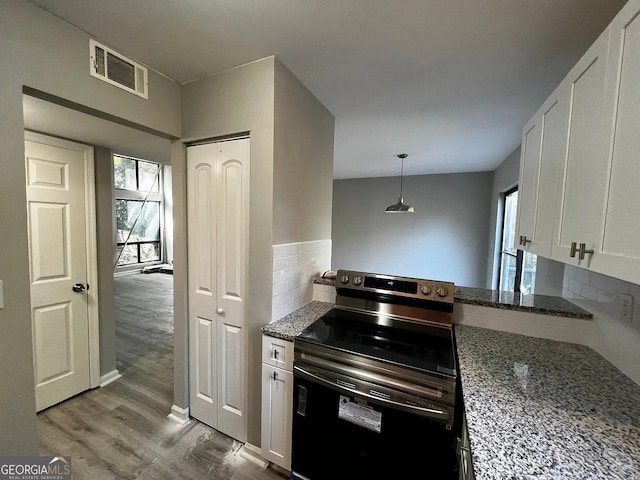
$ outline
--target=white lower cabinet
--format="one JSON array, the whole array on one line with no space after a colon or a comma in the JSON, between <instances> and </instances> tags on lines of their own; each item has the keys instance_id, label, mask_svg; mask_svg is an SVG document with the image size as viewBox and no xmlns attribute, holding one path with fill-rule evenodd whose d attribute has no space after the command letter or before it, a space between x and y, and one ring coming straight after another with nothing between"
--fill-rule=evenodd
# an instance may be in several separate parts
<instances>
[{"instance_id":1,"label":"white lower cabinet","mask_svg":"<svg viewBox=\"0 0 640 480\"><path fill-rule=\"evenodd\" d=\"M264 335L262 349L262 399L261 444L262 456L269 461L287 470L291 470L292 409L293 405L293 342Z\"/></svg>"}]
</instances>

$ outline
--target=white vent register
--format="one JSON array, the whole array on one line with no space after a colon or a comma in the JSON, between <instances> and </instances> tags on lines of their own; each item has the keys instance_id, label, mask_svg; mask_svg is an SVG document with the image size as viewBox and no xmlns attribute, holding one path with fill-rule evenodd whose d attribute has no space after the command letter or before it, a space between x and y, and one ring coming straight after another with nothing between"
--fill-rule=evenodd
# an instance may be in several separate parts
<instances>
[{"instance_id":1,"label":"white vent register","mask_svg":"<svg viewBox=\"0 0 640 480\"><path fill-rule=\"evenodd\" d=\"M146 99L148 99L148 69L134 61L91 39L90 40L90 71L91 75L115 86Z\"/></svg>"}]
</instances>

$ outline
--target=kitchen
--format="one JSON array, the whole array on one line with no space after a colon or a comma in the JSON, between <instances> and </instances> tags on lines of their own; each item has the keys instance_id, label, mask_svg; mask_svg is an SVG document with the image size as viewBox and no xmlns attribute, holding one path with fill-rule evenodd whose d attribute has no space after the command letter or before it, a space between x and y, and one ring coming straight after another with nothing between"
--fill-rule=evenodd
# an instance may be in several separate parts
<instances>
[{"instance_id":1,"label":"kitchen","mask_svg":"<svg viewBox=\"0 0 640 480\"><path fill-rule=\"evenodd\" d=\"M112 99L108 95L95 97L92 95L93 91L93 87L84 91L81 88L76 91L68 91L74 89L61 85L70 83L66 79L61 72L60 67L53 65L51 59L42 64L28 64L29 70L29 77L25 81L26 74L20 72L14 73L11 82L13 95L17 95L18 90L22 94L22 86L26 84L41 91L49 92L58 97L70 99L76 103L87 105L101 111L112 112L113 115L129 119L140 124L149 124L148 119L144 116L148 113L152 116L156 117L151 126L154 130L161 132L168 132L175 138L191 138L216 136L215 129L219 127L205 128L197 125L194 120L194 129L189 126L189 120L183 121L182 131L170 115L163 116L157 115L157 111L153 112L145 112L146 106L142 102L135 108L131 108L124 105L117 106L118 102L112 100L119 97L114 94ZM9 270L17 272L22 272L22 284L19 280L15 285L8 285L5 279L5 298L21 299L21 305L14 302L10 304L1 312L4 321L5 318L21 318L24 316L25 306L29 303L20 292L19 285L24 286L25 278L25 270L20 262L20 258L24 259L26 255L24 252L23 239L14 238L7 235L5 244L10 248L12 252L23 252L23 256L17 254L14 258L6 260L7 264L3 263L3 272L5 267ZM266 242L258 242L257 249L254 255L269 259L272 255L271 249L273 245L285 245L292 242L287 239L301 237L296 231L285 235L284 230L277 228L279 226L290 228L304 228L310 223L306 223L311 216L299 216L294 223L285 217L274 219L277 227L273 228L275 235L281 235L281 238L275 238ZM166 85L167 93L161 96L161 100L156 100L171 111L179 102L176 94L176 90L167 80ZM3 199L10 204L15 204L17 199L22 195L19 188L14 185L7 184L6 190L3 182ZM185 342L187 338L178 338L178 343L184 351L180 352L177 348L175 366L177 370L185 370L187 361L185 352L186 346ZM272 266L269 261L263 263L270 263L259 268L260 277L252 277L252 281L257 283L264 282L270 285L273 281L271 277L272 271ZM183 103L182 108L196 112L198 105L198 92L195 91L204 87L196 82L188 88L195 92L192 101L183 98ZM72 49L74 52L86 49L84 35L75 32L68 35L72 37L69 41L69 45L73 45ZM270 290L267 297L263 292L262 296L256 299L255 309L259 312L270 311L270 307L264 308L272 302ZM16 418L20 418L23 420L16 423L16 431L22 430L25 425L32 425L32 420L29 420L29 414L22 408L18 406L16 411L19 413ZM26 13L18 9L18 7L12 7L13 19L20 18L26 18L30 20L31 14L37 18L44 18L41 13L30 11ZM56 73L57 76L62 84L53 88L46 82L52 82L51 78L45 80L41 73L47 70ZM12 150L5 153L12 158L17 158L21 156L20 151L20 146L14 141L8 141L7 145L12 145ZM260 133L261 124L254 126L233 126L233 131L239 132L250 130ZM16 111L20 108L17 99L8 94L2 103L16 109ZM29 333L22 327L11 324L11 330L16 332L17 338L23 338L28 337ZM13 166L13 161L2 162L8 164L8 174L15 175L18 179L22 175L17 167ZM22 392L19 398L27 398L31 395L28 392L28 383L17 381L19 385L23 385L18 390ZM15 217L11 217L15 223L10 223L7 225L14 225L19 231L23 230L20 212L18 212ZM184 311L186 307L183 293L183 295L176 295L177 310ZM17 437L24 439L25 445L31 445L33 448L33 436L26 432L24 432ZM249 89L262 88L260 83L256 83L254 79L248 78L245 86ZM281 196L279 200L284 203L299 201L297 200L305 201L304 196L298 193L298 197L290 199ZM12 379L29 375L26 367L23 372L12 372L8 378ZM320 241L330 237L327 234L328 228L325 226L320 228L322 232L316 238ZM14 55L12 51L6 61L15 64L20 64L19 55ZM50 28L49 24L50 20L46 21L42 20L43 23L40 35L46 35ZM264 178L267 178L274 174L274 182L283 181L283 176L267 171ZM19 122L12 122L10 131L14 134L20 130ZM235 80L233 77L227 76L226 78L220 77L212 81L218 80L233 84ZM180 401L176 401L176 406L183 407L189 404L183 393L183 397ZM271 215L269 212L265 212L265 223L268 223L267 231L271 231L272 227L269 219ZM397 190L397 184L388 189L388 195L395 197ZM177 248L178 252L175 258L180 259L179 255L182 255L183 265L187 253ZM179 224L178 220L184 222L184 217L182 220L177 219L177 230L186 231L184 223ZM571 272L565 272L567 275L567 280L574 280L574 283L578 281L576 272L573 272L574 278L570 278ZM283 188L274 188L274 195L283 195ZM381 207L382 209L395 198L385 199ZM411 154L407 159L406 166L410 167L413 158ZM390 164L394 160L393 155L400 152L392 152L392 155L388 155ZM410 190L410 183L408 183L406 193L408 202ZM181 273L184 277L184 272L180 272L176 270L176 279L180 278ZM483 238L479 240L480 248L487 240ZM159 78L153 81L162 84L166 81ZM81 85L85 85L86 80L80 79L77 84ZM257 224L255 232L261 232L261 225ZM41 44L45 44L53 39L45 38ZM72 70L76 68L76 61L74 56ZM391 167L395 173L397 167L397 162ZM257 210L256 213L260 212L261 205L256 205ZM472 242L477 241L472 237L466 237ZM9 346L2 351L13 351ZM15 400L9 401L8 405L14 405ZM282 167L286 172L287 167L284 163ZM265 139L265 145L269 143L270 139ZM270 198L270 193L266 192L266 198ZM308 228L319 228L311 224ZM256 433L254 432L252 436L255 442ZM254 65L254 68L260 68L262 65ZM271 75L265 69L265 76ZM487 250L490 250L489 244L485 244ZM184 107L191 102L192 107ZM258 363L254 357L252 364ZM286 213L286 208L280 213L282 214ZM55 28L64 29L60 25ZM259 161L253 165L261 165ZM483 254L481 262L485 262ZM77 54L78 58L85 56ZM317 212L321 214L326 214L326 212ZM398 146L398 150L403 147L405 146ZM439 275L440 278L446 278L442 275ZM17 442L16 445L21 445L21 442ZM255 285L254 289L260 290ZM217 120L209 120L213 123ZM583 283L589 283L590 279ZM9 38L20 38L18 36ZM338 246L337 241L334 248ZM242 77L240 76L234 78L237 79ZM314 208L312 205L307 208ZM253 108L253 104L248 108ZM180 242L176 242L178 247ZM179 391L176 395L180 396ZM229 127L223 127L228 130ZM6 29L10 29L9 25ZM33 45L37 45L34 41ZM485 187L485 191L489 189Z\"/></svg>"}]
</instances>

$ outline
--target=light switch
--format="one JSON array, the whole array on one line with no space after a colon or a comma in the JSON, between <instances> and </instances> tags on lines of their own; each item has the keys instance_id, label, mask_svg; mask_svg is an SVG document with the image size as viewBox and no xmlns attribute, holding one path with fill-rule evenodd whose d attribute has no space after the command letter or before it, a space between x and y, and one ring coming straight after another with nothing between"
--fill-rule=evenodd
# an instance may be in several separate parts
<instances>
[{"instance_id":1,"label":"light switch","mask_svg":"<svg viewBox=\"0 0 640 480\"><path fill-rule=\"evenodd\" d=\"M0 280L0 309L3 309L4 307L4 299L3 286L3 282L4 281Z\"/></svg>"}]
</instances>

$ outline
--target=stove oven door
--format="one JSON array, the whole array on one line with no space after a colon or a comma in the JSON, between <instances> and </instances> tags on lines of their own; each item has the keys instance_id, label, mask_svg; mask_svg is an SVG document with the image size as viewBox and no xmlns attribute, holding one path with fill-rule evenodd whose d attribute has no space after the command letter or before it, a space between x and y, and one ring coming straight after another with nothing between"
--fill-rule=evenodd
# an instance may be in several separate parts
<instances>
[{"instance_id":1,"label":"stove oven door","mask_svg":"<svg viewBox=\"0 0 640 480\"><path fill-rule=\"evenodd\" d=\"M373 403L349 390L341 391L339 387L329 386L298 373L294 370L294 397L292 451L292 479L312 480L339 479L375 479L414 478L418 471L421 478L443 480L456 479L458 474L455 450L455 435L442 423L377 402Z\"/></svg>"}]
</instances>

